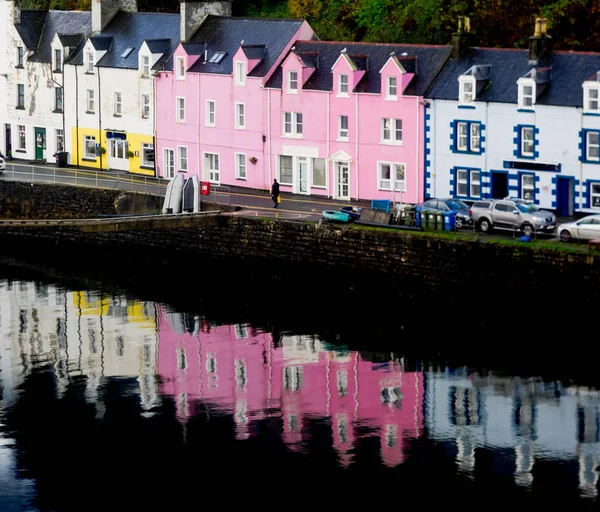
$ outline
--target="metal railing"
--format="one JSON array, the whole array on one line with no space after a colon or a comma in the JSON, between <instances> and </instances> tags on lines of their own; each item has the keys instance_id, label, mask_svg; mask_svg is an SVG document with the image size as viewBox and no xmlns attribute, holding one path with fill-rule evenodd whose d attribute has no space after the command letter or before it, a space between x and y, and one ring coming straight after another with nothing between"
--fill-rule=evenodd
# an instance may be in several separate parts
<instances>
[{"instance_id":1,"label":"metal railing","mask_svg":"<svg viewBox=\"0 0 600 512\"><path fill-rule=\"evenodd\" d=\"M210 189L210 193L203 197L203 201L211 202L216 204L231 205L231 188L228 186L211 184Z\"/></svg>"}]
</instances>

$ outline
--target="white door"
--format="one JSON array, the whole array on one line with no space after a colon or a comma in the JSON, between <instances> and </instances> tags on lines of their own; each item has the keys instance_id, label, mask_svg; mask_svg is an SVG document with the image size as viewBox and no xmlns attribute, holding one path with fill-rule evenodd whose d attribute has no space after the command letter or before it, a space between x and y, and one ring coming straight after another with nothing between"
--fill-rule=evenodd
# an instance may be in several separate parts
<instances>
[{"instance_id":1,"label":"white door","mask_svg":"<svg viewBox=\"0 0 600 512\"><path fill-rule=\"evenodd\" d=\"M294 192L294 193L305 194L309 194L308 171L308 159L305 157L298 157L297 160L296 186Z\"/></svg>"},{"instance_id":2,"label":"white door","mask_svg":"<svg viewBox=\"0 0 600 512\"><path fill-rule=\"evenodd\" d=\"M349 168L349 164L346 162L336 162L335 167L335 199L350 200Z\"/></svg>"},{"instance_id":3,"label":"white door","mask_svg":"<svg viewBox=\"0 0 600 512\"><path fill-rule=\"evenodd\" d=\"M205 153L204 160L204 175L211 183L220 184L220 169L219 154L211 153Z\"/></svg>"},{"instance_id":4,"label":"white door","mask_svg":"<svg viewBox=\"0 0 600 512\"><path fill-rule=\"evenodd\" d=\"M109 152L109 168L119 170L128 170L127 147L127 142L124 140L110 139Z\"/></svg>"},{"instance_id":5,"label":"white door","mask_svg":"<svg viewBox=\"0 0 600 512\"><path fill-rule=\"evenodd\" d=\"M174 149L164 149L164 177L169 178L173 178L175 174L174 169L175 169L174 162Z\"/></svg>"}]
</instances>

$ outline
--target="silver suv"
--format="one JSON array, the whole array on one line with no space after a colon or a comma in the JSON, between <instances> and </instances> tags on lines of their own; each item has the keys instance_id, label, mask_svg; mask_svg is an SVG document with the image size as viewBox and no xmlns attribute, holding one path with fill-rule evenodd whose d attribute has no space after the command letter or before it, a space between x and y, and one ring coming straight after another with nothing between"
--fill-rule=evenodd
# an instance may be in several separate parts
<instances>
[{"instance_id":1,"label":"silver suv","mask_svg":"<svg viewBox=\"0 0 600 512\"><path fill-rule=\"evenodd\" d=\"M477 200L471 207L470 214L476 227L483 232L489 232L493 229L521 230L525 236L530 236L535 232L553 233L556 227L556 216L551 212L541 209L532 203L520 199L504 200Z\"/></svg>"}]
</instances>

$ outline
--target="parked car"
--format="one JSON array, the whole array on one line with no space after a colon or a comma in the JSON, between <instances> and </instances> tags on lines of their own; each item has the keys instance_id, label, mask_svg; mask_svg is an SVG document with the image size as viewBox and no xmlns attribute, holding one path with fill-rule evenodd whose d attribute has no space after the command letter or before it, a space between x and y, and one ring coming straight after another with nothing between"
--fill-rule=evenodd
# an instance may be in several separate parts
<instances>
[{"instance_id":1,"label":"parked car","mask_svg":"<svg viewBox=\"0 0 600 512\"><path fill-rule=\"evenodd\" d=\"M5 160L1 155L0 158L0 174L4 172L6 168L6 165Z\"/></svg>"},{"instance_id":2,"label":"parked car","mask_svg":"<svg viewBox=\"0 0 600 512\"><path fill-rule=\"evenodd\" d=\"M591 240L600 239L600 214L592 214L573 222L564 223L559 225L557 231L562 241L567 242L571 241L571 239L584 240Z\"/></svg>"},{"instance_id":3,"label":"parked car","mask_svg":"<svg viewBox=\"0 0 600 512\"><path fill-rule=\"evenodd\" d=\"M450 198L440 199L434 198L418 204L415 207L416 212L420 212L425 210L437 212L456 212L456 225L457 229L470 225L472 225L472 220L469 211L469 207L462 200Z\"/></svg>"},{"instance_id":4,"label":"parked car","mask_svg":"<svg viewBox=\"0 0 600 512\"><path fill-rule=\"evenodd\" d=\"M472 206L470 212L473 221L480 231L489 232L495 228L499 229L520 230L524 235L529 236L536 232L550 233L554 232L556 225L556 218L553 213L542 209L530 202L521 199L505 200L498 200L491 199L476 201Z\"/></svg>"}]
</instances>

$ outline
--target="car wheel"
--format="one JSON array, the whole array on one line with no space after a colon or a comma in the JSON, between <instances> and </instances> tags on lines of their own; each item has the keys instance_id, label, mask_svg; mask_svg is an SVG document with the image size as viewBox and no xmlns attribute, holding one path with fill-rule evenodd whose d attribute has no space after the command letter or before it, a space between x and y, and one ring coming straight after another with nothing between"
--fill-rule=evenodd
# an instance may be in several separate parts
<instances>
[{"instance_id":1,"label":"car wheel","mask_svg":"<svg viewBox=\"0 0 600 512\"><path fill-rule=\"evenodd\" d=\"M533 235L534 231L533 226L529 224L525 224L522 228L523 234L526 236L530 237Z\"/></svg>"},{"instance_id":2,"label":"car wheel","mask_svg":"<svg viewBox=\"0 0 600 512\"><path fill-rule=\"evenodd\" d=\"M491 231L492 229L492 225L490 221L486 218L482 218L479 222L479 228L481 232L487 233Z\"/></svg>"},{"instance_id":3,"label":"car wheel","mask_svg":"<svg viewBox=\"0 0 600 512\"><path fill-rule=\"evenodd\" d=\"M561 230L560 237L561 241L566 242L570 242L572 239L572 237L569 231L567 230L563 230L562 232Z\"/></svg>"},{"instance_id":4,"label":"car wheel","mask_svg":"<svg viewBox=\"0 0 600 512\"><path fill-rule=\"evenodd\" d=\"M457 229L461 229L463 226L463 221L462 219L457 217L456 220L456 227Z\"/></svg>"}]
</instances>

